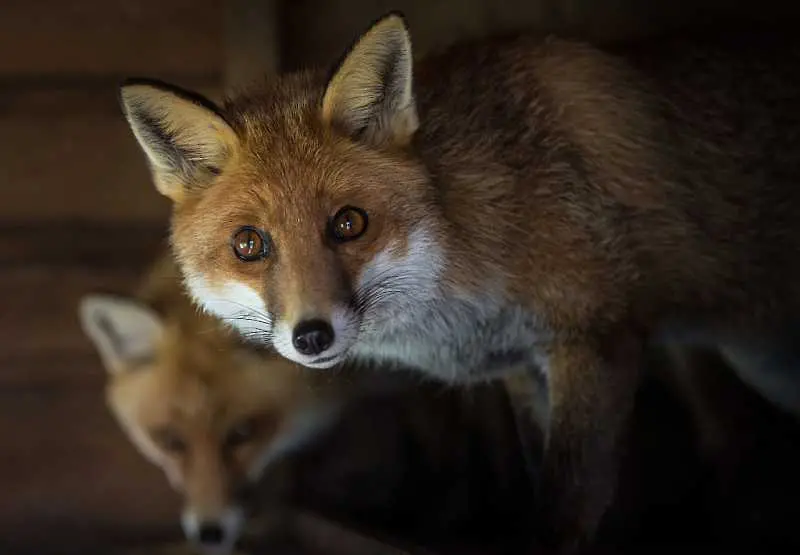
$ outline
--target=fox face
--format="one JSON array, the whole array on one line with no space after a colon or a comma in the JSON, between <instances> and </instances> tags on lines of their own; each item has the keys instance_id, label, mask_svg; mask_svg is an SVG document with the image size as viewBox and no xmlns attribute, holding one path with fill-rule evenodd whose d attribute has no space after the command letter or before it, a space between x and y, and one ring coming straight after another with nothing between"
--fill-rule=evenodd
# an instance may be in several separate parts
<instances>
[{"instance_id":1,"label":"fox face","mask_svg":"<svg viewBox=\"0 0 800 555\"><path fill-rule=\"evenodd\" d=\"M110 410L134 445L149 461L163 469L170 483L186 500L181 522L187 538L206 553L227 553L232 550L243 529L246 514L245 497L267 467L279 457L303 445L322 429L332 414L325 403L312 401L297 372L299 368L276 354L266 361L228 340L228 335L212 325L189 334L175 323L164 319L146 306L132 299L101 295L90 295L81 300L80 317L84 330L94 344L109 375L106 396Z\"/></svg>"},{"instance_id":2,"label":"fox face","mask_svg":"<svg viewBox=\"0 0 800 555\"><path fill-rule=\"evenodd\" d=\"M245 338L261 343L271 342L282 356L308 367L327 368L342 362L362 335L400 325L409 317L408 306L434 297L445 262L441 219L425 165L409 146L418 124L412 84L410 42L403 19L393 14L369 30L345 57L331 78L311 72L286 75L252 96L244 96L219 107L193 94L153 80L130 80L121 89L121 103L136 138L146 154L158 190L174 202L171 241L188 290L199 305L237 328Z\"/></svg>"}]
</instances>

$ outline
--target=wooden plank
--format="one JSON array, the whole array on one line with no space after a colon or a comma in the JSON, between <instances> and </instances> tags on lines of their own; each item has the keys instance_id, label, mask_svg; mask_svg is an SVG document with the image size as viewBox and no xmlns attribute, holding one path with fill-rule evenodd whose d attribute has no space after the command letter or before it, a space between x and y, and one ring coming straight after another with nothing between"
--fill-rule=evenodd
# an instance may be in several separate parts
<instances>
[{"instance_id":1,"label":"wooden plank","mask_svg":"<svg viewBox=\"0 0 800 555\"><path fill-rule=\"evenodd\" d=\"M670 2L642 2L638 0L516 0L501 2L494 0L462 0L458 2L421 0L338 0L334 2L320 2L312 0L294 0L283 5L284 37L282 47L283 69L289 70L314 64L329 64L334 62L346 48L371 21L390 10L404 11L411 28L415 57L443 47L456 40L494 33L524 30L545 34L554 32L571 34L599 41L613 41L643 36L703 20L717 26L724 17L743 17L750 21L782 21L788 18L796 20L800 12L800 5L780 0L764 0L754 12L751 5L723 0L674 0Z\"/></svg>"},{"instance_id":2,"label":"wooden plank","mask_svg":"<svg viewBox=\"0 0 800 555\"><path fill-rule=\"evenodd\" d=\"M103 382L103 371L93 348L80 329L77 314L78 303L81 296L92 291L106 291L126 293L133 291L146 268L164 245L165 223L156 227L134 226L117 226L39 225L0 229L0 289L3 293L3 309L0 313L0 331L7 346L0 355L0 387L69 386L95 386Z\"/></svg>"},{"instance_id":3,"label":"wooden plank","mask_svg":"<svg viewBox=\"0 0 800 555\"><path fill-rule=\"evenodd\" d=\"M180 537L178 522L180 502L159 470L144 460L126 439L104 404L105 373L93 348L81 331L76 314L79 295L95 290L132 291L143 271L163 245L164 225L158 226L127 226L46 225L10 226L0 229L0 288L3 300L0 328L5 348L0 356L0 440L4 446L0 464L3 494L0 498L0 549L4 553L108 553L102 546L125 541Z\"/></svg>"},{"instance_id":4,"label":"wooden plank","mask_svg":"<svg viewBox=\"0 0 800 555\"><path fill-rule=\"evenodd\" d=\"M283 31L280 18L279 0L232 0L226 4L226 17L225 36L226 54L224 75L225 89L236 89L278 71L279 67L281 35Z\"/></svg>"},{"instance_id":5,"label":"wooden plank","mask_svg":"<svg viewBox=\"0 0 800 555\"><path fill-rule=\"evenodd\" d=\"M80 219L113 222L145 220L162 221L168 214L168 201L154 190L144 157L121 114L113 116L87 111L83 113L73 112L54 118L11 114L0 121L0 181L3 185L0 197L0 220L7 222L57 219ZM113 98L115 92L108 90L109 97Z\"/></svg>"},{"instance_id":6,"label":"wooden plank","mask_svg":"<svg viewBox=\"0 0 800 555\"><path fill-rule=\"evenodd\" d=\"M3 0L0 10L0 53L0 74L29 75L48 73L65 73L78 74L129 73L220 72L223 66L223 2L216 0L138 0L134 2L105 2L101 0L82 0L78 2L34 2L23 0Z\"/></svg>"},{"instance_id":7,"label":"wooden plank","mask_svg":"<svg viewBox=\"0 0 800 555\"><path fill-rule=\"evenodd\" d=\"M76 118L88 115L111 117L116 120L122 117L116 89L125 75L88 76L48 75L4 77L0 76L0 118L14 120L27 119L31 125L45 125L54 118ZM166 80L186 88L197 91L217 101L221 98L220 75L205 72L195 74L182 72L161 76Z\"/></svg>"},{"instance_id":8,"label":"wooden plank","mask_svg":"<svg viewBox=\"0 0 800 555\"><path fill-rule=\"evenodd\" d=\"M42 78L0 82L0 184L0 220L7 222L58 219L78 219L108 222L161 221L168 216L169 202L154 189L143 154L122 115L117 98L118 79L106 77L99 78ZM217 101L221 95L219 84L204 75L179 75L169 79L179 85L196 89Z\"/></svg>"},{"instance_id":9,"label":"wooden plank","mask_svg":"<svg viewBox=\"0 0 800 555\"><path fill-rule=\"evenodd\" d=\"M150 259L158 248L166 243L168 223L165 219L157 222L126 224L122 223L108 224L84 222L54 221L46 225L35 221L21 224L0 224L0 267L5 273L12 267L18 267L24 270L35 270L45 268L62 268L71 266L88 271L105 267L125 270L138 269ZM59 247L42 250L43 245Z\"/></svg>"}]
</instances>

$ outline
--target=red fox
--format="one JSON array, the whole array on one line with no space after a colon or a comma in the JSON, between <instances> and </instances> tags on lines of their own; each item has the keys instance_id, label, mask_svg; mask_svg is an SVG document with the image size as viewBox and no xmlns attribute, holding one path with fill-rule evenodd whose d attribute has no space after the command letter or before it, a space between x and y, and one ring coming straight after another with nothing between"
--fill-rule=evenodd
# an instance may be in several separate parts
<instances>
[{"instance_id":1,"label":"red fox","mask_svg":"<svg viewBox=\"0 0 800 555\"><path fill-rule=\"evenodd\" d=\"M108 372L106 398L111 412L138 450L150 461L163 469L175 489L183 494L185 505L182 522L187 539L204 553L229 553L234 547L271 539L269 531L280 524L281 509L297 507L326 512L387 533L404 534L422 542L468 531L474 541L496 541L494 527L513 532L515 515L526 505L528 478L507 396L501 387L487 386L467 392L433 383L420 384L417 376L345 369L336 377L309 371L268 350L254 350L212 317L197 310L183 290L172 258L164 256L153 266L138 295L132 297L92 293L80 300L80 320Z\"/></svg>"},{"instance_id":2,"label":"red fox","mask_svg":"<svg viewBox=\"0 0 800 555\"><path fill-rule=\"evenodd\" d=\"M218 105L174 86L147 79L129 79L119 89L123 111L148 160L157 189L173 201L172 246L194 300L256 342L270 343L285 357L310 368L329 369L348 359L377 360L411 367L445 380L462 383L529 372L546 379L547 435L537 495L542 538L557 550L569 551L590 542L615 493L622 430L630 414L644 344L662 338L717 347L751 385L781 407L800 415L800 326L800 145L800 41L778 33L666 38L602 47L554 37L508 36L458 44L413 64L410 34L402 14L390 13L373 24L347 51L332 72L310 70L284 75Z\"/></svg>"},{"instance_id":3,"label":"red fox","mask_svg":"<svg viewBox=\"0 0 800 555\"><path fill-rule=\"evenodd\" d=\"M269 375L265 376L263 361L247 348L237 348L235 340L210 317L197 312L188 300L182 303L179 288L169 283L169 260L164 260L156 267L143 291L142 299L91 293L81 300L80 315L83 328L95 346L109 375L106 396L110 409L137 449L150 461L164 470L172 486L185 494L186 505L181 521L187 537L209 553L227 553L233 548L245 521L245 510L237 501L238 490L257 480L271 461L306 444L335 419L336 399L313 394L291 363L274 360Z\"/></svg>"}]
</instances>

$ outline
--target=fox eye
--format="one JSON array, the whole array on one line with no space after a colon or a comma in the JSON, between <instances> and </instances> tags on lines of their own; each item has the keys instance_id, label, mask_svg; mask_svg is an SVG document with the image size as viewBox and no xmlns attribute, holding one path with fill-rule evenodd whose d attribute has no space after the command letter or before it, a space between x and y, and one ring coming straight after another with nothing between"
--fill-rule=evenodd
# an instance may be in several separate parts
<instances>
[{"instance_id":1,"label":"fox eye","mask_svg":"<svg viewBox=\"0 0 800 555\"><path fill-rule=\"evenodd\" d=\"M329 226L329 230L332 237L335 241L341 243L353 240L359 238L366 231L368 219L366 212L359 208L351 206L345 206L338 211L331 220Z\"/></svg>"},{"instance_id":2,"label":"fox eye","mask_svg":"<svg viewBox=\"0 0 800 555\"><path fill-rule=\"evenodd\" d=\"M170 453L181 453L186 451L186 443L179 435L168 429L156 430L152 435L155 441L161 448Z\"/></svg>"},{"instance_id":3,"label":"fox eye","mask_svg":"<svg viewBox=\"0 0 800 555\"><path fill-rule=\"evenodd\" d=\"M257 427L254 419L249 419L239 423L229 431L225 439L225 448L232 449L238 447L252 440L256 432Z\"/></svg>"},{"instance_id":4,"label":"fox eye","mask_svg":"<svg viewBox=\"0 0 800 555\"><path fill-rule=\"evenodd\" d=\"M265 233L260 229L250 226L243 226L234 233L231 240L233 249L236 256L241 260L245 262L251 262L261 260L265 258L269 255L269 243Z\"/></svg>"}]
</instances>

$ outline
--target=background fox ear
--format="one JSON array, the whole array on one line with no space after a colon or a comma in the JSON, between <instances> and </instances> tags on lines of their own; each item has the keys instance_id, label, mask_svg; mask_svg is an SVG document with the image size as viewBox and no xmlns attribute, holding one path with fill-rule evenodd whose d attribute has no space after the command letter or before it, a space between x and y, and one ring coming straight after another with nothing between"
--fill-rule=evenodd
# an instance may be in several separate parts
<instances>
[{"instance_id":1,"label":"background fox ear","mask_svg":"<svg viewBox=\"0 0 800 555\"><path fill-rule=\"evenodd\" d=\"M138 142L146 154L157 190L177 203L188 189L210 183L222 170L238 142L234 131L226 122L212 103L203 97L157 81L141 79L130 79L121 85L119 92L120 103L126 118Z\"/></svg>"},{"instance_id":2,"label":"background fox ear","mask_svg":"<svg viewBox=\"0 0 800 555\"><path fill-rule=\"evenodd\" d=\"M108 373L117 373L130 367L131 363L142 362L153 358L164 330L162 321L154 311L133 299L101 294L91 294L83 297L80 301L78 313L81 325L84 332L94 345Z\"/></svg>"},{"instance_id":3,"label":"background fox ear","mask_svg":"<svg viewBox=\"0 0 800 555\"><path fill-rule=\"evenodd\" d=\"M340 63L327 85L322 104L322 117L325 122L339 127L352 136L378 144L387 141L399 144L406 144L418 127L418 121L412 86L412 52L409 34L403 17L397 13L390 13L378 21L364 34L356 42Z\"/></svg>"}]
</instances>

